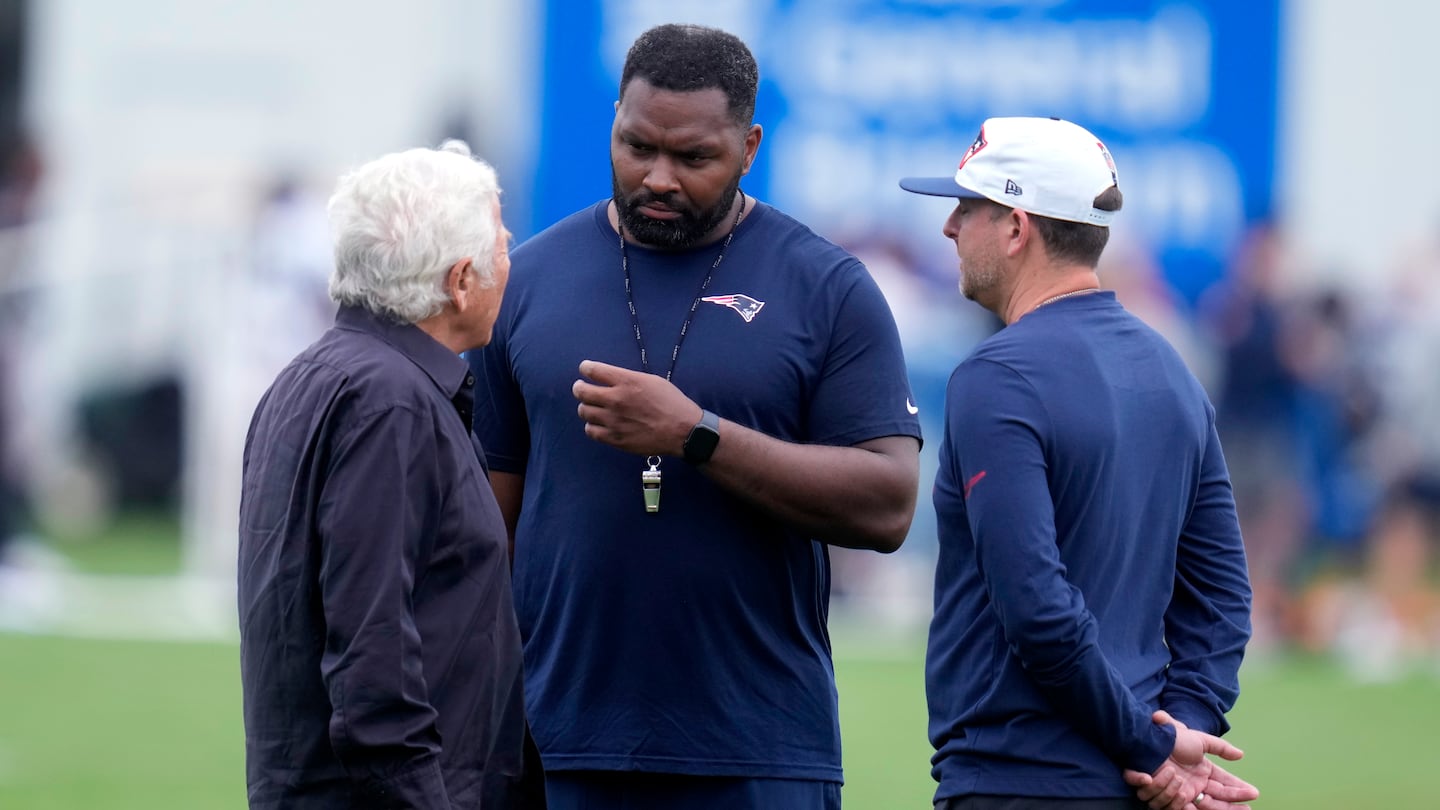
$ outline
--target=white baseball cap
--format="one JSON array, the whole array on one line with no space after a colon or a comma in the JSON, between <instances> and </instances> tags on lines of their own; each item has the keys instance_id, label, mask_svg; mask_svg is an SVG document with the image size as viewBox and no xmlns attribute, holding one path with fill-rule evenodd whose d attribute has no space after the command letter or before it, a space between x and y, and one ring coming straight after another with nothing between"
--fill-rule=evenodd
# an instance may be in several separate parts
<instances>
[{"instance_id":1,"label":"white baseball cap","mask_svg":"<svg viewBox=\"0 0 1440 810\"><path fill-rule=\"evenodd\" d=\"M1096 197L1118 182L1115 164L1109 151L1096 136L1076 124L1056 118L1026 117L999 117L986 120L972 145L961 159L953 177L911 177L900 180L902 189L921 194L962 198L982 198L1040 216L1108 227L1116 212L1096 209L1093 204Z\"/></svg>"}]
</instances>

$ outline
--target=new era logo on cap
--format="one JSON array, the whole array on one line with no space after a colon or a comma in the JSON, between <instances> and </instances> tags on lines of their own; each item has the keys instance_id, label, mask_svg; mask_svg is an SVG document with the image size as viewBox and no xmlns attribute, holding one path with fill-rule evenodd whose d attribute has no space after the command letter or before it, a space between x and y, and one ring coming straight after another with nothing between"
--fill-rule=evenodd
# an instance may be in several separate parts
<instances>
[{"instance_id":1,"label":"new era logo on cap","mask_svg":"<svg viewBox=\"0 0 1440 810\"><path fill-rule=\"evenodd\" d=\"M987 119L952 177L914 177L901 179L900 186L908 191L937 196L983 198L1036 215L1108 227L1116 212L1095 209L1094 198L1119 182L1112 155L1095 135L1073 123L1053 118L1011 117Z\"/></svg>"}]
</instances>

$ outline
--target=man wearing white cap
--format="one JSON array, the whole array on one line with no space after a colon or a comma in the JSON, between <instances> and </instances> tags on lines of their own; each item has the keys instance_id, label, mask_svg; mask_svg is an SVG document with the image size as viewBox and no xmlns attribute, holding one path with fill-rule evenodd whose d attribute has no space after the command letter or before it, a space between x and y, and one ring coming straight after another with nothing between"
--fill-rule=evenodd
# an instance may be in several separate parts
<instances>
[{"instance_id":1,"label":"man wearing white cap","mask_svg":"<svg viewBox=\"0 0 1440 810\"><path fill-rule=\"evenodd\" d=\"M1240 759L1240 750L1219 739L1238 693L1238 670L1250 632L1250 586L1229 478L1206 393L1166 341L1102 290L1095 268L1122 202L1113 158L1097 137L1075 124L1045 117L988 119L952 177L902 179L906 191L959 199L942 230L957 246L962 294L1001 317L1006 327L980 344L951 377L935 492L940 548L926 672L937 810L1026 810L1030 808L1226 808L1256 798L1259 792L1204 756Z\"/></svg>"}]
</instances>

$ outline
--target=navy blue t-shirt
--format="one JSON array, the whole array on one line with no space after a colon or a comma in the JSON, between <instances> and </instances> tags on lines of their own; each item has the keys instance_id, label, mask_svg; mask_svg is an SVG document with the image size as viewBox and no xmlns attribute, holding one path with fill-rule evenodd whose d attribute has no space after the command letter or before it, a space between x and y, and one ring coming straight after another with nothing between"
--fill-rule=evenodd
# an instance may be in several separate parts
<instances>
[{"instance_id":1,"label":"navy blue t-shirt","mask_svg":"<svg viewBox=\"0 0 1440 810\"><path fill-rule=\"evenodd\" d=\"M947 392L946 427L934 490L940 545L926 675L938 800L972 793L1070 798L1131 796L1121 768L1152 772L1173 749L1174 733L1151 722L1152 711L1161 707L1192 728L1221 735L1238 692L1238 670L1249 634L1250 587L1232 491L1207 395L1166 340L1121 307L1109 291L1042 306L986 340L956 369Z\"/></svg>"},{"instance_id":2,"label":"navy blue t-shirt","mask_svg":"<svg viewBox=\"0 0 1440 810\"><path fill-rule=\"evenodd\" d=\"M826 546L725 492L678 458L665 458L660 512L645 513L640 480L645 460L587 438L570 389L585 358L639 370L640 356L626 300L618 239L602 202L569 217L514 250L511 279L490 346L470 358L479 376L476 428L494 470L525 474L523 506L516 537L514 591L525 649L527 706L547 770L593 769L841 780L837 700L827 627L830 568ZM847 445L889 435L920 436L897 332L886 301L860 261L769 205L759 204L740 224L685 337L671 380L698 404L726 418L786 441ZM721 247L715 244L677 253L627 247L635 303L653 372L664 376L683 321Z\"/></svg>"}]
</instances>

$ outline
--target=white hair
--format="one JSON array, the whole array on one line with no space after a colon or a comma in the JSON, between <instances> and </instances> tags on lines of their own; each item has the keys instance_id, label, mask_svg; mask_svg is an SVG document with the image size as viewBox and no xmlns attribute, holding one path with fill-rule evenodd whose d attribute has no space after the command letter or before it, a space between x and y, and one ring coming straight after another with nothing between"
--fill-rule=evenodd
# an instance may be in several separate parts
<instances>
[{"instance_id":1,"label":"white hair","mask_svg":"<svg viewBox=\"0 0 1440 810\"><path fill-rule=\"evenodd\" d=\"M338 304L360 307L401 322L415 323L440 313L448 299L444 286L449 269L457 262L470 257L484 286L494 285L494 256L501 233L494 213L499 204L499 188L493 167L472 156L467 143L448 139L437 149L419 148L385 155L342 176L328 204L335 261L329 284L329 296Z\"/></svg>"}]
</instances>

